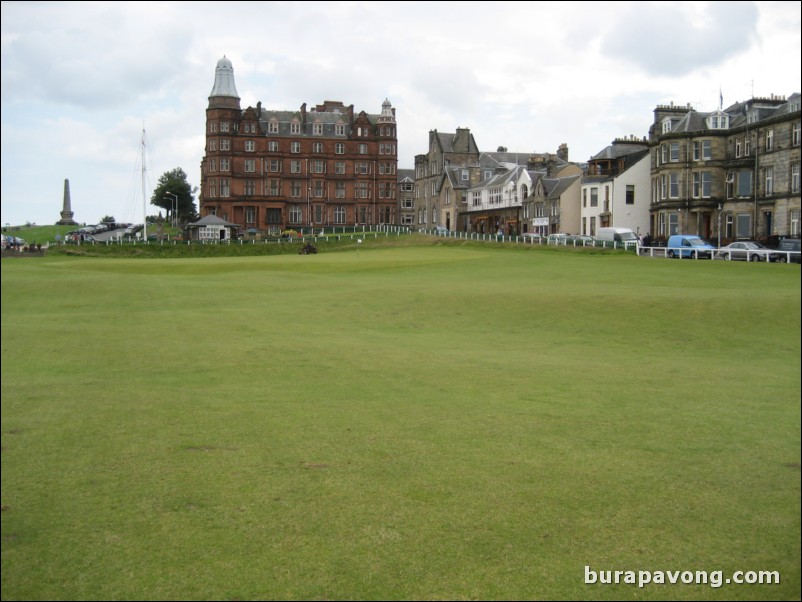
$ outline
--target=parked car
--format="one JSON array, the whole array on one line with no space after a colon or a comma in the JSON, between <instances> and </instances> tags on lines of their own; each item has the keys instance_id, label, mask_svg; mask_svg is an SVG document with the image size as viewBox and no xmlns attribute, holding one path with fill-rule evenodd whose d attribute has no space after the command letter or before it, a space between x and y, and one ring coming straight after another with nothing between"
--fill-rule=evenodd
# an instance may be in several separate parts
<instances>
[{"instance_id":1,"label":"parked car","mask_svg":"<svg viewBox=\"0 0 802 602\"><path fill-rule=\"evenodd\" d=\"M794 263L800 263L800 239L782 239L779 243L779 251L784 251L784 253L779 253L779 257L778 261L783 262L788 261Z\"/></svg>"},{"instance_id":2,"label":"parked car","mask_svg":"<svg viewBox=\"0 0 802 602\"><path fill-rule=\"evenodd\" d=\"M770 261L778 261L782 255L770 250L760 243L753 241L735 241L719 249L716 253L716 257L728 260L755 261L766 261L767 255Z\"/></svg>"},{"instance_id":3,"label":"parked car","mask_svg":"<svg viewBox=\"0 0 802 602\"><path fill-rule=\"evenodd\" d=\"M593 246L594 242L594 238L590 236L582 235L568 235L565 239L565 244L569 245L578 246Z\"/></svg>"},{"instance_id":4,"label":"parked car","mask_svg":"<svg viewBox=\"0 0 802 602\"><path fill-rule=\"evenodd\" d=\"M562 245L566 244L566 240L568 235L564 233L553 233L548 235L547 243L551 245Z\"/></svg>"},{"instance_id":5,"label":"parked car","mask_svg":"<svg viewBox=\"0 0 802 602\"><path fill-rule=\"evenodd\" d=\"M666 246L666 252L668 257L673 258L677 257L682 258L711 258L715 248L697 235L677 234L669 237Z\"/></svg>"},{"instance_id":6,"label":"parked car","mask_svg":"<svg viewBox=\"0 0 802 602\"><path fill-rule=\"evenodd\" d=\"M547 238L543 235L538 233L530 232L526 232L521 235L524 241L529 242L542 244L546 243Z\"/></svg>"},{"instance_id":7,"label":"parked car","mask_svg":"<svg viewBox=\"0 0 802 602\"><path fill-rule=\"evenodd\" d=\"M435 234L440 235L448 235L449 233L449 229L444 226L437 226L434 228Z\"/></svg>"}]
</instances>

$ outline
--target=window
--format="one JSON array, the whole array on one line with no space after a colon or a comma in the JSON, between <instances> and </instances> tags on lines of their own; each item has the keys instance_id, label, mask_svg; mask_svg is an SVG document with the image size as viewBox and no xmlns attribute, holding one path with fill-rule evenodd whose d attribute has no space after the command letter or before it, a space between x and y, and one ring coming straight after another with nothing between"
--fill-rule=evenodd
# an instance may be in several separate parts
<instances>
[{"instance_id":1,"label":"window","mask_svg":"<svg viewBox=\"0 0 802 602\"><path fill-rule=\"evenodd\" d=\"M679 197L679 174L675 173L671 173L669 176L669 198L675 199Z\"/></svg>"},{"instance_id":2,"label":"window","mask_svg":"<svg viewBox=\"0 0 802 602\"><path fill-rule=\"evenodd\" d=\"M661 163L665 164L667 161L668 155L667 157L668 145L664 143L664 144L661 145Z\"/></svg>"},{"instance_id":3,"label":"window","mask_svg":"<svg viewBox=\"0 0 802 602\"><path fill-rule=\"evenodd\" d=\"M281 209L275 208L268 208L266 214L266 224L281 224Z\"/></svg>"},{"instance_id":4,"label":"window","mask_svg":"<svg viewBox=\"0 0 802 602\"><path fill-rule=\"evenodd\" d=\"M268 144L268 150L272 152L276 152L279 151L279 145L277 141L271 140Z\"/></svg>"},{"instance_id":5,"label":"window","mask_svg":"<svg viewBox=\"0 0 802 602\"><path fill-rule=\"evenodd\" d=\"M229 151L230 149L230 139L221 139L220 142L220 147L221 151Z\"/></svg>"},{"instance_id":6,"label":"window","mask_svg":"<svg viewBox=\"0 0 802 602\"><path fill-rule=\"evenodd\" d=\"M672 122L670 118L665 118L662 122L661 127L662 125L662 133L665 134L670 132L672 128Z\"/></svg>"},{"instance_id":7,"label":"window","mask_svg":"<svg viewBox=\"0 0 802 602\"><path fill-rule=\"evenodd\" d=\"M751 237L751 215L747 213L742 214L738 214L736 217L736 238L747 238Z\"/></svg>"},{"instance_id":8,"label":"window","mask_svg":"<svg viewBox=\"0 0 802 602\"><path fill-rule=\"evenodd\" d=\"M255 163L256 163L254 159L246 159L244 165L244 171L247 173L255 173Z\"/></svg>"},{"instance_id":9,"label":"window","mask_svg":"<svg viewBox=\"0 0 802 602\"><path fill-rule=\"evenodd\" d=\"M246 142L245 140L245 151L248 152L254 152L255 148L255 142L251 140L247 140Z\"/></svg>"},{"instance_id":10,"label":"window","mask_svg":"<svg viewBox=\"0 0 802 602\"><path fill-rule=\"evenodd\" d=\"M324 152L324 148L322 143L320 142L316 142L314 143L313 144L313 153L315 153L320 154Z\"/></svg>"},{"instance_id":11,"label":"window","mask_svg":"<svg viewBox=\"0 0 802 602\"><path fill-rule=\"evenodd\" d=\"M736 193L738 197L747 197L751 196L751 187L752 171L740 171L737 175L737 186Z\"/></svg>"},{"instance_id":12,"label":"window","mask_svg":"<svg viewBox=\"0 0 802 602\"><path fill-rule=\"evenodd\" d=\"M773 150L773 129L766 130L765 149L767 152Z\"/></svg>"},{"instance_id":13,"label":"window","mask_svg":"<svg viewBox=\"0 0 802 602\"><path fill-rule=\"evenodd\" d=\"M790 190L793 193L800 193L800 163L795 163L791 165Z\"/></svg>"},{"instance_id":14,"label":"window","mask_svg":"<svg viewBox=\"0 0 802 602\"><path fill-rule=\"evenodd\" d=\"M296 198L301 198L302 189L301 182L296 180L291 183L291 197Z\"/></svg>"},{"instance_id":15,"label":"window","mask_svg":"<svg viewBox=\"0 0 802 602\"><path fill-rule=\"evenodd\" d=\"M228 179L220 179L220 191L221 197L230 197L230 183Z\"/></svg>"},{"instance_id":16,"label":"window","mask_svg":"<svg viewBox=\"0 0 802 602\"><path fill-rule=\"evenodd\" d=\"M269 171L273 173L276 173L281 171L281 161L276 159L273 159L269 161Z\"/></svg>"},{"instance_id":17,"label":"window","mask_svg":"<svg viewBox=\"0 0 802 602\"><path fill-rule=\"evenodd\" d=\"M355 197L359 199L365 199L369 198L369 183L364 181L360 182L356 182L355 187Z\"/></svg>"},{"instance_id":18,"label":"window","mask_svg":"<svg viewBox=\"0 0 802 602\"><path fill-rule=\"evenodd\" d=\"M296 224L302 223L302 209L300 205L294 204L290 205L289 212L289 223Z\"/></svg>"},{"instance_id":19,"label":"window","mask_svg":"<svg viewBox=\"0 0 802 602\"><path fill-rule=\"evenodd\" d=\"M301 172L301 161L299 160L294 160L292 161L291 162L291 167L290 172L294 174L300 174Z\"/></svg>"},{"instance_id":20,"label":"window","mask_svg":"<svg viewBox=\"0 0 802 602\"><path fill-rule=\"evenodd\" d=\"M210 132L215 133L218 131L218 126L216 122L212 122L211 124L210 122Z\"/></svg>"},{"instance_id":21,"label":"window","mask_svg":"<svg viewBox=\"0 0 802 602\"><path fill-rule=\"evenodd\" d=\"M773 167L767 167L764 171L764 187L765 195L768 196L773 195Z\"/></svg>"},{"instance_id":22,"label":"window","mask_svg":"<svg viewBox=\"0 0 802 602\"><path fill-rule=\"evenodd\" d=\"M379 145L379 154L384 155L395 155L395 144L389 143L383 143Z\"/></svg>"},{"instance_id":23,"label":"window","mask_svg":"<svg viewBox=\"0 0 802 602\"><path fill-rule=\"evenodd\" d=\"M679 213L668 213L668 227L669 231L668 234L671 235L677 234L679 229Z\"/></svg>"},{"instance_id":24,"label":"window","mask_svg":"<svg viewBox=\"0 0 802 602\"><path fill-rule=\"evenodd\" d=\"M318 123L314 123L313 126L313 135L322 135L323 133L323 124Z\"/></svg>"},{"instance_id":25,"label":"window","mask_svg":"<svg viewBox=\"0 0 802 602\"><path fill-rule=\"evenodd\" d=\"M635 185L626 185L625 204L630 205L634 205L635 199Z\"/></svg>"},{"instance_id":26,"label":"window","mask_svg":"<svg viewBox=\"0 0 802 602\"><path fill-rule=\"evenodd\" d=\"M280 196L280 180L270 179L268 182L268 194L271 196Z\"/></svg>"},{"instance_id":27,"label":"window","mask_svg":"<svg viewBox=\"0 0 802 602\"><path fill-rule=\"evenodd\" d=\"M725 221L725 238L734 238L733 222L733 218L732 214L727 214Z\"/></svg>"},{"instance_id":28,"label":"window","mask_svg":"<svg viewBox=\"0 0 802 602\"><path fill-rule=\"evenodd\" d=\"M255 195L256 191L256 187L255 180L249 180L251 179L245 181L244 186L244 194L247 196L251 196ZM247 220L252 222L255 220Z\"/></svg>"},{"instance_id":29,"label":"window","mask_svg":"<svg viewBox=\"0 0 802 602\"><path fill-rule=\"evenodd\" d=\"M670 162L679 162L679 142L670 142Z\"/></svg>"},{"instance_id":30,"label":"window","mask_svg":"<svg viewBox=\"0 0 802 602\"><path fill-rule=\"evenodd\" d=\"M340 205L335 207L334 214L334 218L335 224L344 224L346 219L346 211L344 206Z\"/></svg>"},{"instance_id":31,"label":"window","mask_svg":"<svg viewBox=\"0 0 802 602\"><path fill-rule=\"evenodd\" d=\"M325 171L325 161L321 160L317 160L313 161L313 172L318 174L326 172Z\"/></svg>"},{"instance_id":32,"label":"window","mask_svg":"<svg viewBox=\"0 0 802 602\"><path fill-rule=\"evenodd\" d=\"M325 187L323 181L318 180L313 183L313 193L314 197L319 198L324 198L324 193Z\"/></svg>"},{"instance_id":33,"label":"window","mask_svg":"<svg viewBox=\"0 0 802 602\"><path fill-rule=\"evenodd\" d=\"M315 223L323 223L324 219L324 205L313 205L313 211L314 219Z\"/></svg>"},{"instance_id":34,"label":"window","mask_svg":"<svg viewBox=\"0 0 802 602\"><path fill-rule=\"evenodd\" d=\"M800 123L799 122L792 124L792 146L800 146Z\"/></svg>"},{"instance_id":35,"label":"window","mask_svg":"<svg viewBox=\"0 0 802 602\"><path fill-rule=\"evenodd\" d=\"M230 160L227 158L221 158L220 161L220 170L226 172L230 171Z\"/></svg>"},{"instance_id":36,"label":"window","mask_svg":"<svg viewBox=\"0 0 802 602\"><path fill-rule=\"evenodd\" d=\"M345 150L345 145L346 144L339 142L335 144L335 154L344 154Z\"/></svg>"},{"instance_id":37,"label":"window","mask_svg":"<svg viewBox=\"0 0 802 602\"><path fill-rule=\"evenodd\" d=\"M345 162L341 161L337 161L336 163L335 161L335 174L342 175L344 175L346 172Z\"/></svg>"},{"instance_id":38,"label":"window","mask_svg":"<svg viewBox=\"0 0 802 602\"><path fill-rule=\"evenodd\" d=\"M792 209L790 213L790 229L789 234L792 236L799 236L800 232L799 223L799 209Z\"/></svg>"},{"instance_id":39,"label":"window","mask_svg":"<svg viewBox=\"0 0 802 602\"><path fill-rule=\"evenodd\" d=\"M368 174L368 162L356 162L354 165L354 173L358 175L363 175Z\"/></svg>"},{"instance_id":40,"label":"window","mask_svg":"<svg viewBox=\"0 0 802 602\"><path fill-rule=\"evenodd\" d=\"M592 188L591 189L591 195L590 206L593 207L597 207L598 205L598 188L594 187Z\"/></svg>"},{"instance_id":41,"label":"window","mask_svg":"<svg viewBox=\"0 0 802 602\"><path fill-rule=\"evenodd\" d=\"M742 151L742 141L739 137L735 142L735 157L737 158L741 157Z\"/></svg>"},{"instance_id":42,"label":"window","mask_svg":"<svg viewBox=\"0 0 802 602\"><path fill-rule=\"evenodd\" d=\"M341 199L346 197L346 187L345 182L341 181L337 181L335 184L335 198Z\"/></svg>"},{"instance_id":43,"label":"window","mask_svg":"<svg viewBox=\"0 0 802 602\"><path fill-rule=\"evenodd\" d=\"M217 163L216 159L212 158L209 162L209 171L212 172L216 172L217 170Z\"/></svg>"},{"instance_id":44,"label":"window","mask_svg":"<svg viewBox=\"0 0 802 602\"><path fill-rule=\"evenodd\" d=\"M391 199L395 197L394 193L394 189L392 183L388 182L380 182L379 185L379 198L384 199Z\"/></svg>"},{"instance_id":45,"label":"window","mask_svg":"<svg viewBox=\"0 0 802 602\"><path fill-rule=\"evenodd\" d=\"M368 154L368 145L366 144L359 144L358 147L358 153L362 155Z\"/></svg>"},{"instance_id":46,"label":"window","mask_svg":"<svg viewBox=\"0 0 802 602\"><path fill-rule=\"evenodd\" d=\"M209 151L216 151L218 147L218 141L215 139L209 141Z\"/></svg>"},{"instance_id":47,"label":"window","mask_svg":"<svg viewBox=\"0 0 802 602\"><path fill-rule=\"evenodd\" d=\"M292 122L294 123L291 123L290 132L292 134L300 134L301 132L301 127L300 123L296 122Z\"/></svg>"},{"instance_id":48,"label":"window","mask_svg":"<svg viewBox=\"0 0 802 602\"><path fill-rule=\"evenodd\" d=\"M346 135L345 134L345 125L343 124L336 124L335 127L335 135L342 136Z\"/></svg>"},{"instance_id":49,"label":"window","mask_svg":"<svg viewBox=\"0 0 802 602\"><path fill-rule=\"evenodd\" d=\"M224 121L220 123L220 131L223 132L229 132L229 123Z\"/></svg>"},{"instance_id":50,"label":"window","mask_svg":"<svg viewBox=\"0 0 802 602\"><path fill-rule=\"evenodd\" d=\"M702 160L704 161L712 159L712 140L693 141L693 160L696 161Z\"/></svg>"},{"instance_id":51,"label":"window","mask_svg":"<svg viewBox=\"0 0 802 602\"><path fill-rule=\"evenodd\" d=\"M268 133L278 133L279 131L279 125L277 121L273 120L271 120L268 125Z\"/></svg>"},{"instance_id":52,"label":"window","mask_svg":"<svg viewBox=\"0 0 802 602\"><path fill-rule=\"evenodd\" d=\"M711 196L712 180L712 173L707 171L694 173L694 198L708 198Z\"/></svg>"},{"instance_id":53,"label":"window","mask_svg":"<svg viewBox=\"0 0 802 602\"><path fill-rule=\"evenodd\" d=\"M301 151L301 146L300 142L296 141L292 141L290 147L291 145L291 153L296 154L300 153Z\"/></svg>"},{"instance_id":54,"label":"window","mask_svg":"<svg viewBox=\"0 0 802 602\"><path fill-rule=\"evenodd\" d=\"M744 156L749 156L751 152L751 136L747 135L744 140Z\"/></svg>"}]
</instances>

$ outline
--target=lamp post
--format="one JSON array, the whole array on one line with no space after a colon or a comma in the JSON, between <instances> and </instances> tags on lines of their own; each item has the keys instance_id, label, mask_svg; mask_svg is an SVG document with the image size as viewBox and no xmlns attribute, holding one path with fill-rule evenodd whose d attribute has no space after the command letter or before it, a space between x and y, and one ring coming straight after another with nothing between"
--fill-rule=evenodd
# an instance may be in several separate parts
<instances>
[{"instance_id":1,"label":"lamp post","mask_svg":"<svg viewBox=\"0 0 802 602\"><path fill-rule=\"evenodd\" d=\"M178 197L176 194L167 191L164 193L174 198L172 200L174 208L172 212L173 222L173 227L177 227L177 223L178 201Z\"/></svg>"},{"instance_id":2,"label":"lamp post","mask_svg":"<svg viewBox=\"0 0 802 602\"><path fill-rule=\"evenodd\" d=\"M718 205L717 228L718 231L717 236L718 236L717 243L717 247L720 248L721 246L721 215L722 205L720 204Z\"/></svg>"}]
</instances>

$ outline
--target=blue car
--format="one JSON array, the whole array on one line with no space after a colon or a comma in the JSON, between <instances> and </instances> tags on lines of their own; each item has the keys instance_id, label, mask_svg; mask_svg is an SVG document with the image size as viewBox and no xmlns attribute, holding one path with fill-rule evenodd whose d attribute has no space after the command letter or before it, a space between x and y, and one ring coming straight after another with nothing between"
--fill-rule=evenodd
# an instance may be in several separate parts
<instances>
[{"instance_id":1,"label":"blue car","mask_svg":"<svg viewBox=\"0 0 802 602\"><path fill-rule=\"evenodd\" d=\"M692 235L679 234L670 236L666 245L666 252L668 257L673 258L677 257L682 258L702 258L711 259L715 248L697 235Z\"/></svg>"}]
</instances>

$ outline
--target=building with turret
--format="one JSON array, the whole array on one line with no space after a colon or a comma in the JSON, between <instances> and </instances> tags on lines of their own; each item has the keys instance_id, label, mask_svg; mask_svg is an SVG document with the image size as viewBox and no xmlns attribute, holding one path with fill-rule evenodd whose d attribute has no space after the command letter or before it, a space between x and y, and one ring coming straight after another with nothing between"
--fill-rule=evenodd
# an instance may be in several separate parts
<instances>
[{"instance_id":1,"label":"building with turret","mask_svg":"<svg viewBox=\"0 0 802 602\"><path fill-rule=\"evenodd\" d=\"M217 62L214 82L206 113L206 148L201 164L200 216L215 215L228 222L236 223L245 231L275 234L287 229L308 231L327 227L396 224L398 219L397 136L395 110L388 99L384 101L379 114L370 114L338 101L326 101L309 109L305 103L297 110L267 110L260 101L255 107L241 108L231 61L224 57Z\"/></svg>"}]
</instances>

